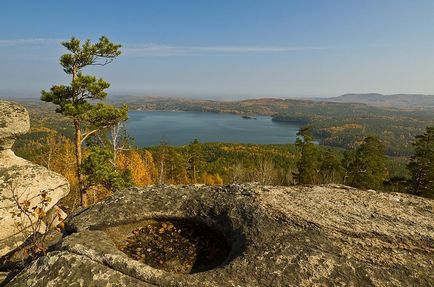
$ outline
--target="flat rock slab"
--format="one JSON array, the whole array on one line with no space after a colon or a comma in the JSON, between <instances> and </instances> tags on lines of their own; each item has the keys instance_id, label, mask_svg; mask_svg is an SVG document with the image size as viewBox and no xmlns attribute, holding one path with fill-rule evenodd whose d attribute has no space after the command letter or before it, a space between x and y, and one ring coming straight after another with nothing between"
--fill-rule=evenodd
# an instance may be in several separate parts
<instances>
[{"instance_id":1,"label":"flat rock slab","mask_svg":"<svg viewBox=\"0 0 434 287\"><path fill-rule=\"evenodd\" d=\"M115 286L147 284L141 286L434 286L434 201L403 194L363 191L337 186L287 187L266 187L254 185L232 185L227 187L181 186L134 188L117 193L111 198L75 215L66 225L70 235L65 237L57 251L39 259L18 275L8 286ZM208 271L189 274L176 274L156 269L130 258L118 249L112 237L105 230L119 225L132 224L155 218L186 218L200 220L224 233L231 245L230 253L221 265ZM83 282L75 285L70 282ZM86 267L87 272L80 271Z\"/></svg>"}]
</instances>

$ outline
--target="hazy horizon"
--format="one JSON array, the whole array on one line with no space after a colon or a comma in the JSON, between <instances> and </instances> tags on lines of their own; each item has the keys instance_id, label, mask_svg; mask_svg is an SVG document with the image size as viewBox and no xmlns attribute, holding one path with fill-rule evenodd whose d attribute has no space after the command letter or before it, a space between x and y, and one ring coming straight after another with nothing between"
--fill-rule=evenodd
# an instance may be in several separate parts
<instances>
[{"instance_id":1,"label":"hazy horizon","mask_svg":"<svg viewBox=\"0 0 434 287\"><path fill-rule=\"evenodd\" d=\"M108 99L127 96L128 97L150 97L175 98L205 100L212 100L231 101L251 99L269 98L288 99L322 99L333 98L345 95L354 94L358 95L373 94L380 94L388 97L389 95L374 92L348 93L337 95L265 95L243 94L231 95L207 93L202 94L176 93L173 94L169 93L148 93L136 92L118 91L116 92L109 92ZM10 91L0 90L0 99L40 99L40 92L28 92ZM417 93L407 95L423 95L434 96L432 95ZM396 93L399 94L407 94L405 93Z\"/></svg>"},{"instance_id":2,"label":"hazy horizon","mask_svg":"<svg viewBox=\"0 0 434 287\"><path fill-rule=\"evenodd\" d=\"M434 29L434 2L429 0L411 1L402 0L330 1L272 0L268 1L252 0L206 2L191 0L179 2L133 1L106 1L105 5L81 0L75 1L68 10L58 1L31 2L5 0L0 15L0 94L27 95L38 98L40 90L50 88L52 84L67 83L70 79L63 72L58 62L59 57L67 51L59 44L72 36L95 41L102 35L108 36L113 42L123 44L122 55L109 66L89 68L83 72L106 78L111 84L111 95L123 94L218 99L237 99L267 97L287 98L332 97L350 93L413 94L434 94ZM87 7L78 13L74 7ZM74 19L73 26L68 19Z\"/></svg>"}]
</instances>

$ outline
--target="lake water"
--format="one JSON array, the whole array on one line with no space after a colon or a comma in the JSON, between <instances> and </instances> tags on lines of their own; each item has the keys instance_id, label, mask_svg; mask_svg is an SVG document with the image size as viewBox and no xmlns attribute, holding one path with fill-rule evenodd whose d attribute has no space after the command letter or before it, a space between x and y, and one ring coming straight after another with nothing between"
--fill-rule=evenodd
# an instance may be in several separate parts
<instances>
[{"instance_id":1,"label":"lake water","mask_svg":"<svg viewBox=\"0 0 434 287\"><path fill-rule=\"evenodd\" d=\"M238 115L219 113L185 112L162 111L131 111L129 114L129 119L126 126L130 136L134 137L137 145L143 147L157 145L163 140L167 142L171 145L185 145L197 139L201 142L217 142L240 143L265 144L281 144L294 143L299 126L293 124L274 122L271 121L271 117L261 116L257 116L256 119L245 119Z\"/></svg>"}]
</instances>

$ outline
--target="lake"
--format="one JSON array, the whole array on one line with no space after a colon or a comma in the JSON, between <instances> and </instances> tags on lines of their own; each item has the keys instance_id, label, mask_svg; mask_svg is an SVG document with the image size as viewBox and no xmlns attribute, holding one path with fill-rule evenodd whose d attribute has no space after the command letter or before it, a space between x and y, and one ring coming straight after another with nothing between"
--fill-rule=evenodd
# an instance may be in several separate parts
<instances>
[{"instance_id":1,"label":"lake","mask_svg":"<svg viewBox=\"0 0 434 287\"><path fill-rule=\"evenodd\" d=\"M238 115L222 113L187 112L165 111L131 111L129 114L129 119L126 125L129 135L133 137L139 147L144 147L157 145L163 140L172 145L185 145L197 139L201 142L216 142L239 143L262 144L281 144L294 143L299 126L295 124L276 122L272 122L271 117L263 116L256 116L256 119L245 119Z\"/></svg>"}]
</instances>

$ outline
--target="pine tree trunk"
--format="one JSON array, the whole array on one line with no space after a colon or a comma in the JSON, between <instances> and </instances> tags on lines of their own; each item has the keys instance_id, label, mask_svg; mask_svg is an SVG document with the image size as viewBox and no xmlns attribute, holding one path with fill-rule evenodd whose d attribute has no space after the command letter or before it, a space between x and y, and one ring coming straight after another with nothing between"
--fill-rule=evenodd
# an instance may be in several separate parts
<instances>
[{"instance_id":1,"label":"pine tree trunk","mask_svg":"<svg viewBox=\"0 0 434 287\"><path fill-rule=\"evenodd\" d=\"M84 195L83 180L82 175L80 169L82 161L82 153L81 146L82 138L80 122L78 119L74 119L75 139L75 146L76 168L76 173L78 182L78 186L80 195L80 202L81 206L84 206ZM74 82L77 76L77 68L74 64L72 76L72 82ZM75 95L75 91L73 91L73 96L74 100L76 100Z\"/></svg>"},{"instance_id":2,"label":"pine tree trunk","mask_svg":"<svg viewBox=\"0 0 434 287\"><path fill-rule=\"evenodd\" d=\"M81 142L82 138L81 131L80 122L76 119L74 119L75 137L75 147L76 153L75 151L76 161L76 172L78 181L78 185L80 194L80 202L83 207L84 202L84 198L83 181L82 176L80 171L80 167L82 162L82 157Z\"/></svg>"},{"instance_id":3,"label":"pine tree trunk","mask_svg":"<svg viewBox=\"0 0 434 287\"><path fill-rule=\"evenodd\" d=\"M160 168L159 183L160 185L163 184L164 168L164 158L162 158L160 162Z\"/></svg>"},{"instance_id":4,"label":"pine tree trunk","mask_svg":"<svg viewBox=\"0 0 434 287\"><path fill-rule=\"evenodd\" d=\"M196 184L197 183L196 176L196 168L194 164L193 167L193 183Z\"/></svg>"},{"instance_id":5,"label":"pine tree trunk","mask_svg":"<svg viewBox=\"0 0 434 287\"><path fill-rule=\"evenodd\" d=\"M116 164L117 156L116 151L117 153L117 142L118 130L119 124L112 127L112 147L113 165L116 169Z\"/></svg>"}]
</instances>

